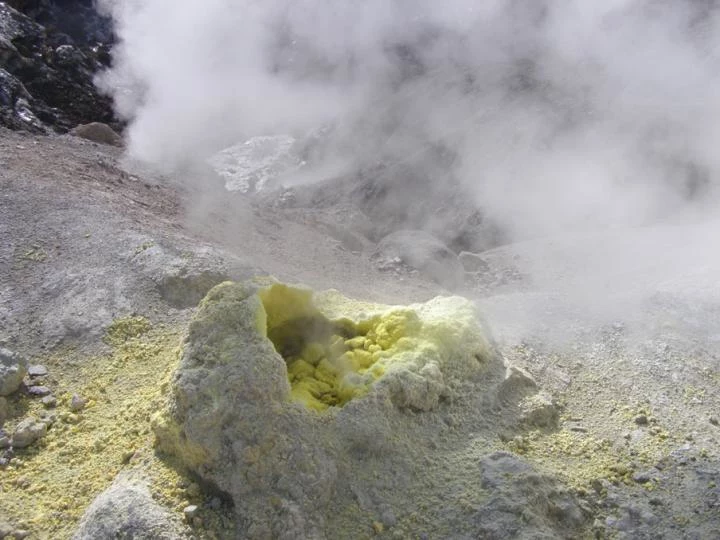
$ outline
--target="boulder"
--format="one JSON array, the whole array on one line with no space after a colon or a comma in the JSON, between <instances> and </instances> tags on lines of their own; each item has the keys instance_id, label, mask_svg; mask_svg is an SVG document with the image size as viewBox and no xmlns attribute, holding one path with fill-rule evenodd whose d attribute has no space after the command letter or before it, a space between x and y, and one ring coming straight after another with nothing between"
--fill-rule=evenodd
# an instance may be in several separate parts
<instances>
[{"instance_id":1,"label":"boulder","mask_svg":"<svg viewBox=\"0 0 720 540\"><path fill-rule=\"evenodd\" d=\"M378 261L399 259L402 263L417 270L426 277L448 288L454 288L462 285L464 278L464 270L455 253L439 240L427 232L416 230L401 230L386 236L377 246L373 257Z\"/></svg>"},{"instance_id":2,"label":"boulder","mask_svg":"<svg viewBox=\"0 0 720 540\"><path fill-rule=\"evenodd\" d=\"M69 132L73 135L98 143L113 146L121 147L123 143L122 137L115 132L111 127L106 124L99 122L91 122L91 123L78 126Z\"/></svg>"},{"instance_id":3,"label":"boulder","mask_svg":"<svg viewBox=\"0 0 720 540\"><path fill-rule=\"evenodd\" d=\"M94 540L106 538L124 538L138 540L175 540L188 537L178 519L153 500L146 482L139 479L134 479L128 475L120 475L110 487L96 498L84 513L73 540Z\"/></svg>"},{"instance_id":4,"label":"boulder","mask_svg":"<svg viewBox=\"0 0 720 540\"><path fill-rule=\"evenodd\" d=\"M7 396L15 392L20 386L27 372L27 361L20 355L10 350L4 348L0 348L0 396Z\"/></svg>"}]
</instances>

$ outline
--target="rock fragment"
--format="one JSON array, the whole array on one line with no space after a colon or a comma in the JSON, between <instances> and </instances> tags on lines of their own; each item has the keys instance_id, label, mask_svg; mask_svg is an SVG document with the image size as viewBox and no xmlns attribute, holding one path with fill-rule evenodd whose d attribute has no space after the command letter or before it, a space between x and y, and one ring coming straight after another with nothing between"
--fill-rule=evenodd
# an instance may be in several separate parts
<instances>
[{"instance_id":1,"label":"rock fragment","mask_svg":"<svg viewBox=\"0 0 720 540\"><path fill-rule=\"evenodd\" d=\"M31 378L47 376L48 372L46 367L42 365L30 365L27 373Z\"/></svg>"},{"instance_id":2,"label":"rock fragment","mask_svg":"<svg viewBox=\"0 0 720 540\"><path fill-rule=\"evenodd\" d=\"M0 396L8 396L17 390L20 386L27 372L27 363L25 359L15 352L5 348L0 348Z\"/></svg>"},{"instance_id":3,"label":"rock fragment","mask_svg":"<svg viewBox=\"0 0 720 540\"><path fill-rule=\"evenodd\" d=\"M70 410L73 412L78 412L84 409L88 401L76 394L72 396L70 404Z\"/></svg>"},{"instance_id":4,"label":"rock fragment","mask_svg":"<svg viewBox=\"0 0 720 540\"><path fill-rule=\"evenodd\" d=\"M16 448L24 448L32 444L47 434L47 424L31 417L20 422L16 427L13 433L12 442L12 446Z\"/></svg>"},{"instance_id":5,"label":"rock fragment","mask_svg":"<svg viewBox=\"0 0 720 540\"><path fill-rule=\"evenodd\" d=\"M41 399L41 403L47 408L52 408L56 407L57 403L57 399L55 396L51 395L47 395Z\"/></svg>"},{"instance_id":6,"label":"rock fragment","mask_svg":"<svg viewBox=\"0 0 720 540\"><path fill-rule=\"evenodd\" d=\"M192 522L193 518L197 517L199 509L197 505L188 505L183 509L183 513L186 520Z\"/></svg>"},{"instance_id":7,"label":"rock fragment","mask_svg":"<svg viewBox=\"0 0 720 540\"><path fill-rule=\"evenodd\" d=\"M52 391L49 387L45 386L29 386L28 389L28 393L32 396L38 397L42 397L50 395Z\"/></svg>"}]
</instances>

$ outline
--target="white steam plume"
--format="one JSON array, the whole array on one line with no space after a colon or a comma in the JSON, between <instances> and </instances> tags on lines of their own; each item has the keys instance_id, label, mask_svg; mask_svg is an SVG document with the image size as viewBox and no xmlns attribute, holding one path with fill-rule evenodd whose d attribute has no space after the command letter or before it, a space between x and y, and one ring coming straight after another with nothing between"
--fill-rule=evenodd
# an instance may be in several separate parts
<instances>
[{"instance_id":1,"label":"white steam plume","mask_svg":"<svg viewBox=\"0 0 720 540\"><path fill-rule=\"evenodd\" d=\"M650 222L714 206L720 159L716 148L720 139L720 11L713 0L578 0L565 2L546 0L232 0L98 0L114 19L119 40L114 52L114 66L99 83L114 96L118 112L129 120L129 149L133 156L170 166L198 158L252 135L306 132L320 126L333 126L330 150L352 166L380 160L410 160L431 146L444 148L453 156L451 173L472 188L485 212L518 238L561 231Z\"/></svg>"}]
</instances>

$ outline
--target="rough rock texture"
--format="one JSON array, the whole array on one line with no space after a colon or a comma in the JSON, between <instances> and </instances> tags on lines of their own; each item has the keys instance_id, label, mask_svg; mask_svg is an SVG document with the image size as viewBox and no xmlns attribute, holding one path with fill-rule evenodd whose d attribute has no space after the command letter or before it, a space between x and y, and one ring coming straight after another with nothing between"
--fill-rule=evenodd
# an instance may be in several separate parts
<instances>
[{"instance_id":1,"label":"rough rock texture","mask_svg":"<svg viewBox=\"0 0 720 540\"><path fill-rule=\"evenodd\" d=\"M35 132L44 132L48 127L63 132L78 124L99 121L118 125L114 118L111 101L108 97L100 95L93 82L94 74L109 62L109 45L112 39L109 21L96 13L91 2L82 0L66 1L39 0L30 2L16 1L9 3L0 2L0 65L3 69L0 73L0 123L12 129L23 129Z\"/></svg>"},{"instance_id":2,"label":"rough rock texture","mask_svg":"<svg viewBox=\"0 0 720 540\"><path fill-rule=\"evenodd\" d=\"M45 128L43 124L37 117L33 111L33 108L37 109L36 103L23 84L15 77L4 69L0 69L0 123L12 129L23 129L35 133L41 133L45 132ZM0 40L0 47L2 43Z\"/></svg>"},{"instance_id":3,"label":"rough rock texture","mask_svg":"<svg viewBox=\"0 0 720 540\"><path fill-rule=\"evenodd\" d=\"M482 487L488 491L490 497L478 510L474 518L478 523L478 538L487 538L495 540L555 538L577 538L576 531L587 519L589 512L580 505L574 496L555 479L539 473L526 461L513 454L506 452L497 452L483 458L480 463L482 474Z\"/></svg>"},{"instance_id":4,"label":"rough rock texture","mask_svg":"<svg viewBox=\"0 0 720 540\"><path fill-rule=\"evenodd\" d=\"M16 448L25 448L46 435L48 426L45 422L33 418L29 418L20 422L16 427L13 433L12 440L12 446Z\"/></svg>"},{"instance_id":5,"label":"rough rock texture","mask_svg":"<svg viewBox=\"0 0 720 540\"><path fill-rule=\"evenodd\" d=\"M133 265L145 276L154 282L162 298L173 306L183 308L196 306L212 287L227 280L244 280L262 272L245 261L231 257L220 251L203 245L188 251L180 251L151 241L139 245L137 252L133 258Z\"/></svg>"},{"instance_id":6,"label":"rough rock texture","mask_svg":"<svg viewBox=\"0 0 720 540\"><path fill-rule=\"evenodd\" d=\"M27 361L20 355L10 350L4 348L0 348L0 396L7 396L16 391L20 386L27 371Z\"/></svg>"},{"instance_id":7,"label":"rough rock texture","mask_svg":"<svg viewBox=\"0 0 720 540\"><path fill-rule=\"evenodd\" d=\"M111 127L106 124L98 122L91 122L91 123L78 126L71 131L71 134L97 143L115 146L122 146L123 142L121 136L116 133Z\"/></svg>"},{"instance_id":8,"label":"rough rock texture","mask_svg":"<svg viewBox=\"0 0 720 540\"><path fill-rule=\"evenodd\" d=\"M402 263L417 270L425 276L448 288L454 288L463 284L464 276L463 268L455 254L439 240L427 232L414 230L402 230L391 234L386 237L378 244L374 256L380 261L399 259Z\"/></svg>"},{"instance_id":9,"label":"rough rock texture","mask_svg":"<svg viewBox=\"0 0 720 540\"><path fill-rule=\"evenodd\" d=\"M97 497L86 511L74 536L73 540L123 539L146 540L175 540L187 537L176 517L154 501L145 482L122 474L107 490Z\"/></svg>"},{"instance_id":10,"label":"rough rock texture","mask_svg":"<svg viewBox=\"0 0 720 540\"><path fill-rule=\"evenodd\" d=\"M211 487L228 495L235 502L240 538L331 538L338 530L363 531L367 512L383 515L393 524L389 503L404 496L416 474L409 472L423 462L417 452L437 436L437 429L447 425L441 414L456 385L487 382L485 399L492 399L489 387L502 379L503 368L470 302L457 297L439 299L401 309L351 301L334 292L314 295L309 291L279 284L259 285L225 283L215 287L201 303L185 341L181 362L173 381L169 409L153 420L160 449L176 456ZM370 471L384 475L385 497L374 495L379 483ZM410 418L426 414L421 428ZM317 352L323 339L328 339L327 352ZM332 357L332 350L340 347L339 356ZM334 339L340 333L345 341Z\"/></svg>"}]
</instances>

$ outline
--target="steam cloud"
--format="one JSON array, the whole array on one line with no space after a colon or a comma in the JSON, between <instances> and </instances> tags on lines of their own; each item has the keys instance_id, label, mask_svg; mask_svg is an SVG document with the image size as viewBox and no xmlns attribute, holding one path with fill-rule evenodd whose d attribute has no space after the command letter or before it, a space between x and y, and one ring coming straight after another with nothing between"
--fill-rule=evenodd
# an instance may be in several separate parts
<instances>
[{"instance_id":1,"label":"steam cloud","mask_svg":"<svg viewBox=\"0 0 720 540\"><path fill-rule=\"evenodd\" d=\"M114 96L118 112L130 121L129 148L135 157L172 166L211 153L252 135L308 132L319 127L332 126L328 153L342 158L348 168L380 160L404 162L438 147L448 159L448 172L470 187L487 214L518 238L560 231L645 223L697 214L714 206L720 162L720 91L720 17L714 0L578 0L566 2L544 0L261 0L99 0L101 7L113 15L119 40L113 68L101 77L100 84Z\"/></svg>"}]
</instances>

